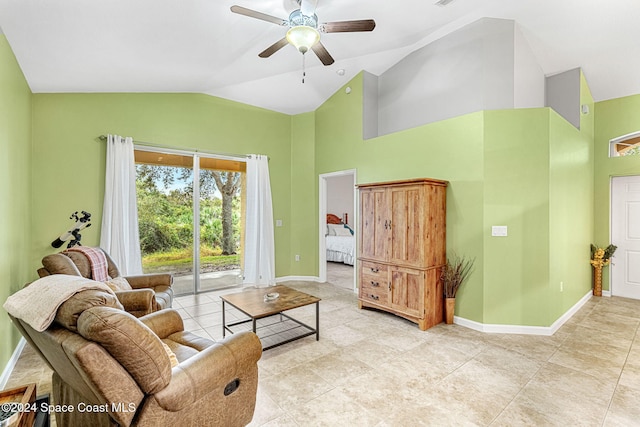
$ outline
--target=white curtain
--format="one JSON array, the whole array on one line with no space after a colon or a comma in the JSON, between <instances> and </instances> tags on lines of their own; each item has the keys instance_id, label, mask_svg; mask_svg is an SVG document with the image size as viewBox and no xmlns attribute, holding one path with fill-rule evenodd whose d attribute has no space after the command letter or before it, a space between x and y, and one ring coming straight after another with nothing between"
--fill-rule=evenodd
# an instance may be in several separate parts
<instances>
[{"instance_id":1,"label":"white curtain","mask_svg":"<svg viewBox=\"0 0 640 427\"><path fill-rule=\"evenodd\" d=\"M142 273L141 254L140 249L138 223L136 191L136 172L135 168L133 138L129 137L124 138L116 135L108 135L107 139L105 188L100 246L111 256L118 267L122 275L134 275Z\"/></svg>"},{"instance_id":2,"label":"white curtain","mask_svg":"<svg viewBox=\"0 0 640 427\"><path fill-rule=\"evenodd\" d=\"M245 286L255 285L256 286L275 285L275 253L272 203L267 156L259 155L251 155L247 160L246 185L247 202L245 224L244 267L244 282Z\"/></svg>"}]
</instances>

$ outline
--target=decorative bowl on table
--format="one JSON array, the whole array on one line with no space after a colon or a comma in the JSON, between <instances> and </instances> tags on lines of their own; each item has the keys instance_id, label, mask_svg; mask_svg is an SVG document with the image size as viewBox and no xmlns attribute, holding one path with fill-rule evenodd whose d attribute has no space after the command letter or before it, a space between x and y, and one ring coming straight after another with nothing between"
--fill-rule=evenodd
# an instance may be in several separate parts
<instances>
[{"instance_id":1,"label":"decorative bowl on table","mask_svg":"<svg viewBox=\"0 0 640 427\"><path fill-rule=\"evenodd\" d=\"M266 293L264 296L264 302L268 302L273 301L279 298L279 293L275 292L270 292L272 293Z\"/></svg>"}]
</instances>

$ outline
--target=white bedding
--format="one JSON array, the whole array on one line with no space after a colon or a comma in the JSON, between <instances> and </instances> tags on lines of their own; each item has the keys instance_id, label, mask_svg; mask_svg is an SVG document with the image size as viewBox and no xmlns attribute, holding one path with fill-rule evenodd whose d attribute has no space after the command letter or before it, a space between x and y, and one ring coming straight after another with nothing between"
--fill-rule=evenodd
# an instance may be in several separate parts
<instances>
[{"instance_id":1,"label":"white bedding","mask_svg":"<svg viewBox=\"0 0 640 427\"><path fill-rule=\"evenodd\" d=\"M355 255L355 236L338 236L326 235L326 255L327 261L338 262L350 265L354 265Z\"/></svg>"}]
</instances>

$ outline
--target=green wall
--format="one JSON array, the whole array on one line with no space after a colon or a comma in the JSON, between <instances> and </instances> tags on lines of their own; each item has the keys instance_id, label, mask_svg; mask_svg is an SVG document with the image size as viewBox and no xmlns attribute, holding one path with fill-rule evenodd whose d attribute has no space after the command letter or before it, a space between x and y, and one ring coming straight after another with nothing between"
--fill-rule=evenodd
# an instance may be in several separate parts
<instances>
[{"instance_id":1,"label":"green wall","mask_svg":"<svg viewBox=\"0 0 640 427\"><path fill-rule=\"evenodd\" d=\"M595 243L599 246L607 246L610 242L610 188L611 176L640 175L640 156L609 157L609 141L616 137L639 131L640 127L640 95L631 96L595 103L595 112L594 152L595 160L594 212L595 222ZM610 290L609 268L604 268L603 273L603 289Z\"/></svg>"},{"instance_id":2,"label":"green wall","mask_svg":"<svg viewBox=\"0 0 640 427\"><path fill-rule=\"evenodd\" d=\"M83 231L83 243L90 245L98 244L102 210L106 151L105 144L96 138L101 134L112 133L159 145L219 153L245 154L254 153L268 155L275 218L283 220L283 227L275 228L277 276L288 274L290 266L291 164L290 134L291 130L291 116L249 106L201 94L35 94L33 104L34 129L33 134L33 229L31 266L38 266L41 258L52 251L49 243L70 224L68 217L72 211L83 210L91 212L93 226Z\"/></svg>"},{"instance_id":3,"label":"green wall","mask_svg":"<svg viewBox=\"0 0 640 427\"><path fill-rule=\"evenodd\" d=\"M31 92L8 44L4 35L0 34L0 199L0 302L4 303L7 297L33 278L34 271L30 263L30 233L31 193ZM0 367L4 367L9 360L21 336L12 325L4 310L0 308Z\"/></svg>"},{"instance_id":4,"label":"green wall","mask_svg":"<svg viewBox=\"0 0 640 427\"><path fill-rule=\"evenodd\" d=\"M591 274L588 249L593 236L593 140L594 114L581 115L580 131L573 126L551 108L495 111L485 111L485 226L484 323L538 326L550 326L591 289ZM587 104L593 112L593 99L584 77L581 73L581 104ZM508 225L508 237L491 237L491 225Z\"/></svg>"},{"instance_id":5,"label":"green wall","mask_svg":"<svg viewBox=\"0 0 640 427\"><path fill-rule=\"evenodd\" d=\"M549 258L549 109L485 111L484 156L484 222L483 226L485 267L484 276L484 324L549 325L544 307L548 296ZM508 237L491 237L491 226L508 226Z\"/></svg>"},{"instance_id":6,"label":"green wall","mask_svg":"<svg viewBox=\"0 0 640 427\"><path fill-rule=\"evenodd\" d=\"M318 209L314 209L318 202L318 181L315 172L315 116L313 112L292 116L291 143L291 171L292 175L290 191L291 197L291 250L289 258L291 276L304 276L317 275L319 260L317 246L311 246L310 242L317 242L318 230ZM295 255L300 255L300 261L295 261Z\"/></svg>"},{"instance_id":7,"label":"green wall","mask_svg":"<svg viewBox=\"0 0 640 427\"><path fill-rule=\"evenodd\" d=\"M449 180L447 195L447 250L477 258L474 273L458 294L455 314L470 320L487 324L549 326L589 291L590 283L588 258L582 253L593 237L592 197L593 167L593 117L586 117L579 131L549 108L489 111L474 113L367 140L362 139L363 77L362 73L347 84L353 90L348 95L342 87L316 111L316 175L347 169L356 169L359 183L426 177ZM509 236L504 238L490 236L492 225L508 225ZM582 79L583 103L594 105L586 81ZM317 248L317 237L307 245L310 252ZM576 212L586 213L576 220ZM309 220L308 227L316 225ZM560 293L559 281L564 287Z\"/></svg>"},{"instance_id":8,"label":"green wall","mask_svg":"<svg viewBox=\"0 0 640 427\"><path fill-rule=\"evenodd\" d=\"M592 284L589 246L593 240L594 233L593 200L594 176L593 172L594 164L593 134L594 130L594 102L585 78L581 72L581 104L589 107L590 114L581 114L579 131L569 124L552 110L550 118L550 278L550 292L551 298L549 306L552 310L550 320L570 309L575 302L591 291Z\"/></svg>"}]
</instances>

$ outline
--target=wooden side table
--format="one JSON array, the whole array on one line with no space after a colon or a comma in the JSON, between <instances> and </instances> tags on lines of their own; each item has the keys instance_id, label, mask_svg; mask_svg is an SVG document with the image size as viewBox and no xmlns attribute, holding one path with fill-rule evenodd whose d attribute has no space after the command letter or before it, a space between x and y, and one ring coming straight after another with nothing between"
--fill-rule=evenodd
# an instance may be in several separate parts
<instances>
[{"instance_id":1,"label":"wooden side table","mask_svg":"<svg viewBox=\"0 0 640 427\"><path fill-rule=\"evenodd\" d=\"M0 404L3 410L8 409L15 410L22 409L3 422L2 426L21 427L31 427L34 422L36 414L36 384L32 383L21 387L0 391Z\"/></svg>"}]
</instances>

